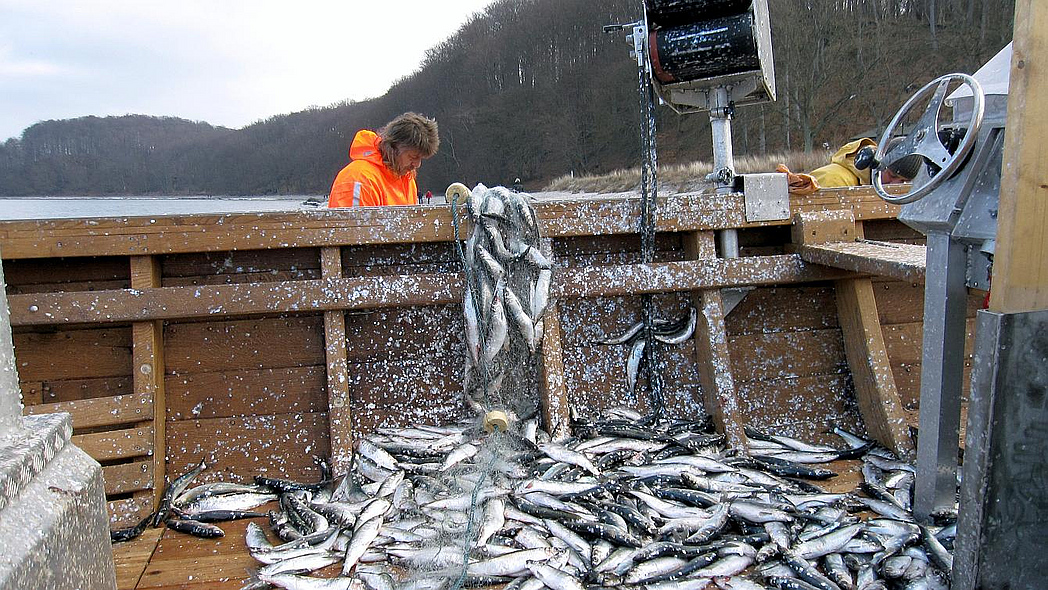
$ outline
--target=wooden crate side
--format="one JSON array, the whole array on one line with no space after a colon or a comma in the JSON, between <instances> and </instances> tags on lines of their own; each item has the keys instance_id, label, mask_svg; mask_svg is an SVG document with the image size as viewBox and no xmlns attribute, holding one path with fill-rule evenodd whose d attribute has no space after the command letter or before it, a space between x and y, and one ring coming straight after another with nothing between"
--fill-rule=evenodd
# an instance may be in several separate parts
<instances>
[{"instance_id":1,"label":"wooden crate side","mask_svg":"<svg viewBox=\"0 0 1048 590\"><path fill-rule=\"evenodd\" d=\"M131 375L131 330L129 326L114 326L105 328L63 329L44 332L18 332L13 334L19 377L24 381L47 381L118 377Z\"/></svg>"},{"instance_id":2,"label":"wooden crate side","mask_svg":"<svg viewBox=\"0 0 1048 590\"><path fill-rule=\"evenodd\" d=\"M133 379L129 376L60 380L47 380L40 382L22 382L23 402L27 405L32 405L26 394L27 390L32 394L35 388L39 393L38 403L56 403L133 394Z\"/></svg>"},{"instance_id":3,"label":"wooden crate side","mask_svg":"<svg viewBox=\"0 0 1048 590\"><path fill-rule=\"evenodd\" d=\"M120 464L103 466L103 478L106 495L115 495L146 490L152 490L154 486L153 477L153 463L151 459L147 459Z\"/></svg>"},{"instance_id":4,"label":"wooden crate side","mask_svg":"<svg viewBox=\"0 0 1048 590\"><path fill-rule=\"evenodd\" d=\"M629 345L597 346L564 347L565 383L572 406L585 418L595 418L604 410L618 406L630 407L646 413L650 408L647 377L642 372L633 392L629 391L626 366L630 349ZM701 388L693 342L689 341L683 344L664 347L659 354L662 364L664 404L667 414L696 419L706 414L702 404Z\"/></svg>"},{"instance_id":5,"label":"wooden crate side","mask_svg":"<svg viewBox=\"0 0 1048 590\"><path fill-rule=\"evenodd\" d=\"M88 434L76 435L72 436L72 442L98 461L109 461L139 457L145 457L153 453L153 428L150 424L136 427Z\"/></svg>"},{"instance_id":6,"label":"wooden crate side","mask_svg":"<svg viewBox=\"0 0 1048 590\"><path fill-rule=\"evenodd\" d=\"M417 424L444 424L460 420L472 415L466 405L462 388L462 355L432 354L424 352L411 359L379 360L368 362L349 361L348 365L350 406L354 420L354 435L365 435L380 427L402 427Z\"/></svg>"},{"instance_id":7,"label":"wooden crate side","mask_svg":"<svg viewBox=\"0 0 1048 590\"><path fill-rule=\"evenodd\" d=\"M108 511L110 516L110 528L114 529L127 527L135 525L148 515L153 512L153 503L152 494L148 491L134 492L130 497L111 500L107 502Z\"/></svg>"},{"instance_id":8,"label":"wooden crate side","mask_svg":"<svg viewBox=\"0 0 1048 590\"><path fill-rule=\"evenodd\" d=\"M233 481L250 482L255 474L303 480L318 480L320 473L313 460L313 456L325 458L330 454L326 413L297 413L262 416L249 416L176 421L167 423L167 472L173 477L180 475L203 459L209 467L194 481L201 483L216 481Z\"/></svg>"},{"instance_id":9,"label":"wooden crate side","mask_svg":"<svg viewBox=\"0 0 1048 590\"><path fill-rule=\"evenodd\" d=\"M835 328L839 326L835 308L835 296L832 284L819 283L805 285L757 288L747 293L745 297L725 318L725 323L729 336L770 332L827 329Z\"/></svg>"},{"instance_id":10,"label":"wooden crate side","mask_svg":"<svg viewBox=\"0 0 1048 590\"><path fill-rule=\"evenodd\" d=\"M412 357L434 351L456 355L461 358L464 353L462 308L460 303L442 305L382 309L363 312L350 312L345 314L345 330L347 341L347 355L349 360L361 362Z\"/></svg>"},{"instance_id":11,"label":"wooden crate side","mask_svg":"<svg viewBox=\"0 0 1048 590\"><path fill-rule=\"evenodd\" d=\"M87 291L108 288L128 288L130 284L130 273L126 257L119 256L101 257L3 260L4 278L10 293L61 291Z\"/></svg>"},{"instance_id":12,"label":"wooden crate side","mask_svg":"<svg viewBox=\"0 0 1048 590\"><path fill-rule=\"evenodd\" d=\"M847 373L848 367L840 328L827 329L757 334L747 334L729 337L729 347L732 352L733 374L738 382L829 374Z\"/></svg>"},{"instance_id":13,"label":"wooden crate side","mask_svg":"<svg viewBox=\"0 0 1048 590\"><path fill-rule=\"evenodd\" d=\"M563 346L567 347L586 346L620 335L642 319L641 311L642 297L590 297L584 298L559 300L561 315ZM687 317L690 294L685 292L654 295L654 301L660 320L676 321Z\"/></svg>"},{"instance_id":14,"label":"wooden crate side","mask_svg":"<svg viewBox=\"0 0 1048 590\"><path fill-rule=\"evenodd\" d=\"M153 398L152 394L130 394L34 405L25 405L23 413L27 415L65 412L70 413L74 430L107 426L115 426L152 420Z\"/></svg>"},{"instance_id":15,"label":"wooden crate side","mask_svg":"<svg viewBox=\"0 0 1048 590\"><path fill-rule=\"evenodd\" d=\"M206 252L161 256L161 270L164 285L176 284L174 280L197 280L210 283L209 278L220 278L222 282L246 282L250 280L266 281L320 278L318 249L310 248L285 248L274 250L245 250L218 252Z\"/></svg>"},{"instance_id":16,"label":"wooden crate side","mask_svg":"<svg viewBox=\"0 0 1048 590\"><path fill-rule=\"evenodd\" d=\"M166 369L169 374L183 374L270 368L316 366L324 364L323 321L322 314L281 318L261 317L253 319L212 322L166 323L164 332Z\"/></svg>"},{"instance_id":17,"label":"wooden crate side","mask_svg":"<svg viewBox=\"0 0 1048 590\"><path fill-rule=\"evenodd\" d=\"M826 442L839 446L841 441L826 432L834 426L839 426L861 434L866 432L847 374L830 374L752 381L738 384L741 408L747 424L767 431L796 437L806 441Z\"/></svg>"},{"instance_id":18,"label":"wooden crate side","mask_svg":"<svg viewBox=\"0 0 1048 590\"><path fill-rule=\"evenodd\" d=\"M232 370L220 372L192 373L166 376L165 383L168 398L167 420L171 421L289 413L314 413L327 411L324 366L320 365L285 368Z\"/></svg>"}]
</instances>

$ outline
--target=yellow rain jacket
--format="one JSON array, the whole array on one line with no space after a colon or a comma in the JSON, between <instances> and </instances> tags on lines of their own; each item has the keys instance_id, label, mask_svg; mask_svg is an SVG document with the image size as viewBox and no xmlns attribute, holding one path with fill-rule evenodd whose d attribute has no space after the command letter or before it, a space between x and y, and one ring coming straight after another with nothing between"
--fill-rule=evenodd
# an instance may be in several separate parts
<instances>
[{"instance_id":1,"label":"yellow rain jacket","mask_svg":"<svg viewBox=\"0 0 1048 590\"><path fill-rule=\"evenodd\" d=\"M809 173L821 188L867 185L871 184L870 169L860 170L855 168L854 159L858 151L862 148L868 146L876 147L876 142L868 138L864 138L848 143L841 147L831 158L831 163L816 169Z\"/></svg>"},{"instance_id":2,"label":"yellow rain jacket","mask_svg":"<svg viewBox=\"0 0 1048 590\"><path fill-rule=\"evenodd\" d=\"M378 148L378 135L371 130L361 130L356 134L349 152L351 162L340 171L334 181L329 197L328 208L341 207L397 205L418 205L418 192L416 182L416 173L412 171L399 177L383 163L381 153Z\"/></svg>"}]
</instances>

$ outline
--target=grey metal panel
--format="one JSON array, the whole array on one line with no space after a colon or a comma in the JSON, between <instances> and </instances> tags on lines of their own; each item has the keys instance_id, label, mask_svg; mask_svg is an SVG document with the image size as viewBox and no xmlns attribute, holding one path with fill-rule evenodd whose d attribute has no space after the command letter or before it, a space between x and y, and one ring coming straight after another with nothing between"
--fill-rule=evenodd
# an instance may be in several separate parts
<instances>
[{"instance_id":1,"label":"grey metal panel","mask_svg":"<svg viewBox=\"0 0 1048 590\"><path fill-rule=\"evenodd\" d=\"M747 222L779 220L789 219L790 214L787 175L780 173L743 174L743 187L745 202L745 214Z\"/></svg>"},{"instance_id":2,"label":"grey metal panel","mask_svg":"<svg viewBox=\"0 0 1048 590\"><path fill-rule=\"evenodd\" d=\"M956 501L956 478L959 436L960 402L962 390L967 295L965 283L965 246L942 233L934 232L927 235L927 251L919 419L919 435L917 449L917 475L914 492L914 513L922 521L938 509L953 509Z\"/></svg>"},{"instance_id":3,"label":"grey metal panel","mask_svg":"<svg viewBox=\"0 0 1048 590\"><path fill-rule=\"evenodd\" d=\"M1048 310L1013 314L979 311L973 380L969 410L960 516L954 566L954 589L959 590L982 588L1044 588L1048 577L1048 496Z\"/></svg>"}]
</instances>

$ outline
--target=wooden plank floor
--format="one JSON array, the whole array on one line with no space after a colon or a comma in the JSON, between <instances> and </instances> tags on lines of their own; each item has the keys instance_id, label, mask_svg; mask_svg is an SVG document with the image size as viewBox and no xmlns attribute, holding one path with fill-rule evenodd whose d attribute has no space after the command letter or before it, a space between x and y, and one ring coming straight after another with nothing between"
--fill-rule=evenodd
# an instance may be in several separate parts
<instances>
[{"instance_id":1,"label":"wooden plank floor","mask_svg":"<svg viewBox=\"0 0 1048 590\"><path fill-rule=\"evenodd\" d=\"M244 540L248 520L219 523L227 535L218 539L202 539L164 528L149 528L138 539L114 545L113 550L116 567L118 590L238 590L248 578L250 570L257 569L261 565L249 555ZM840 461L825 467L836 470L840 475L821 484L828 492L843 492L856 489L860 480L861 461ZM342 564L336 564L315 573L316 576L328 577L338 575ZM266 518L251 519L268 531L268 522Z\"/></svg>"},{"instance_id":2,"label":"wooden plank floor","mask_svg":"<svg viewBox=\"0 0 1048 590\"><path fill-rule=\"evenodd\" d=\"M261 566L248 553L244 542L247 520L220 523L227 535L218 539L202 539L167 529L149 529L139 538L130 542L114 545L114 558L116 565L118 590L152 589L173 590L238 589L245 583L249 570ZM253 519L264 527L269 527L265 518Z\"/></svg>"}]
</instances>

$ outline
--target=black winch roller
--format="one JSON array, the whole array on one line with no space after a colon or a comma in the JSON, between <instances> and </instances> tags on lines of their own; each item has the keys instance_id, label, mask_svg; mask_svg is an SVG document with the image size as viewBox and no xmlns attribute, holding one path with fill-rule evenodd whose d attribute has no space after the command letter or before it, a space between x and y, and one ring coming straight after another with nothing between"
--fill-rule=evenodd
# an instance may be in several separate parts
<instances>
[{"instance_id":1,"label":"black winch roller","mask_svg":"<svg viewBox=\"0 0 1048 590\"><path fill-rule=\"evenodd\" d=\"M702 14L704 18L712 18L737 14L746 11L750 5L751 0L646 0L648 22L650 26L670 26L696 20L694 14Z\"/></svg>"},{"instance_id":2,"label":"black winch roller","mask_svg":"<svg viewBox=\"0 0 1048 590\"><path fill-rule=\"evenodd\" d=\"M662 83L682 82L743 72L760 68L753 14L748 12L734 16L718 18L680 26L654 30L649 33L649 53L654 76Z\"/></svg>"}]
</instances>

